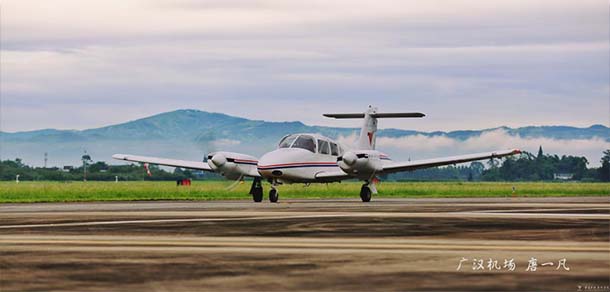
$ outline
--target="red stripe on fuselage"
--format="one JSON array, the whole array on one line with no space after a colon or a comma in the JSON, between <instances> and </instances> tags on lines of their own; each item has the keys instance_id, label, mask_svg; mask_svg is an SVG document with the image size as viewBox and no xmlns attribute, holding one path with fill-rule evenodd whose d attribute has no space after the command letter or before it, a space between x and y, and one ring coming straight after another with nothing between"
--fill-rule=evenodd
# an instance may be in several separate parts
<instances>
[{"instance_id":1,"label":"red stripe on fuselage","mask_svg":"<svg viewBox=\"0 0 610 292\"><path fill-rule=\"evenodd\" d=\"M234 161L239 162L243 162L254 163L258 163L258 161L254 160L238 159L234 159Z\"/></svg>"},{"instance_id":2,"label":"red stripe on fuselage","mask_svg":"<svg viewBox=\"0 0 610 292\"><path fill-rule=\"evenodd\" d=\"M332 164L335 165L338 163L334 162L299 162L295 163L287 163L281 164L263 165L259 165L259 167L277 167L286 166L305 165L328 165Z\"/></svg>"}]
</instances>

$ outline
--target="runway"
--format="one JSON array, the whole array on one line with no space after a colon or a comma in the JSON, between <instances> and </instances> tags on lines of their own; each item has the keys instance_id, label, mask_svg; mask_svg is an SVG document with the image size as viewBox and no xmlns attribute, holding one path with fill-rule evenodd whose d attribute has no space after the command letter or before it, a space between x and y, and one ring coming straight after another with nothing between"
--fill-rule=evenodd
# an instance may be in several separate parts
<instances>
[{"instance_id":1,"label":"runway","mask_svg":"<svg viewBox=\"0 0 610 292\"><path fill-rule=\"evenodd\" d=\"M610 290L610 197L532 198L511 198L451 199L378 199L368 204L353 200L291 200L276 204L239 201L70 203L60 204L0 204L0 290L223 290L432 290L454 291L459 290L578 291L587 286ZM531 271L531 260L536 259L538 269ZM510 259L515 263L513 269L505 265Z\"/></svg>"}]
</instances>

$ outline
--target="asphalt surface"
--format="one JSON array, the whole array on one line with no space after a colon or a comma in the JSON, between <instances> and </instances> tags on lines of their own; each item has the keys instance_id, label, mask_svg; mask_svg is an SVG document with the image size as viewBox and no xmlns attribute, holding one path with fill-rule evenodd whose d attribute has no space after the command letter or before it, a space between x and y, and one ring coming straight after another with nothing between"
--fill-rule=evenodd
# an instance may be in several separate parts
<instances>
[{"instance_id":1,"label":"asphalt surface","mask_svg":"<svg viewBox=\"0 0 610 292\"><path fill-rule=\"evenodd\" d=\"M290 200L277 204L242 201L202 202L140 202L37 204L0 204L0 291L47 290L131 290L215 290L348 290L355 291L386 290L585 291L610 291L610 197L575 197L567 198L403 199L378 199L368 204L353 200Z\"/></svg>"}]
</instances>

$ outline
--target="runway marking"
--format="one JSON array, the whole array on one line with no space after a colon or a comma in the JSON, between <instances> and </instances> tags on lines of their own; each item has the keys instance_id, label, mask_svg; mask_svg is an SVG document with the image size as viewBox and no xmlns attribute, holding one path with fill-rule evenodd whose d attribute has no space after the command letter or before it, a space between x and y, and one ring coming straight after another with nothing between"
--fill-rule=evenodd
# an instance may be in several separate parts
<instances>
[{"instance_id":1,"label":"runway marking","mask_svg":"<svg viewBox=\"0 0 610 292\"><path fill-rule=\"evenodd\" d=\"M501 207L530 208L598 208L610 208L610 198L592 197L606 201L596 203L586 202L550 202L546 203L534 202L508 202L486 201L467 203L457 202L449 199L437 202L430 202L426 199L406 200L387 200L381 199L364 205L360 202L348 201L284 201L277 204L258 204L240 201L230 202L221 201L193 202L186 203L182 202L145 202L119 203L115 202L95 203L70 203L66 204L56 203L50 204L46 203L40 204L36 203L30 204L0 204L0 213L4 214L15 213L33 213L72 212L76 213L85 212L145 212L166 211L171 212L175 211L182 212L215 212L214 209L243 210L242 208L271 210L285 210L296 206L309 208L360 207L372 206L385 208L406 207L474 207L497 208Z\"/></svg>"},{"instance_id":2,"label":"runway marking","mask_svg":"<svg viewBox=\"0 0 610 292\"><path fill-rule=\"evenodd\" d=\"M584 219L593 219L610 220L610 214L592 214L570 213L527 213L505 212L496 212L490 213L478 211L466 211L462 212L452 212L449 214L475 215L473 216L485 214L490 215L495 215L491 217L498 217L531 218L551 218L556 219L561 218Z\"/></svg>"},{"instance_id":3,"label":"runway marking","mask_svg":"<svg viewBox=\"0 0 610 292\"><path fill-rule=\"evenodd\" d=\"M535 212L556 211L554 212L561 211L606 211L610 215L610 206L608 207L583 208L542 208L520 209L507 209L485 210L477 210L472 212L490 213L494 213L498 212L502 213L517 212Z\"/></svg>"},{"instance_id":4,"label":"runway marking","mask_svg":"<svg viewBox=\"0 0 610 292\"><path fill-rule=\"evenodd\" d=\"M235 217L247 215L283 215L333 213L346 213L347 210L339 210L335 211L329 208L320 208L323 210L299 211L293 211L289 208L282 208L279 205L278 208L265 208L258 210L254 208L238 209L214 210L205 209L197 210L161 210L135 209L130 211L124 210L112 210L74 211L70 210L56 211L5 211L4 213L0 207L0 217L26 217L34 215L37 217L50 216L105 216L110 215L115 216L157 216L162 214L164 216L195 216L203 214L207 216L212 216ZM439 213L456 212L479 212L483 213L504 212L522 212L524 213L546 211L570 211L593 210L606 210L610 215L610 205L595 204L590 206L570 205L571 208L553 205L546 208L534 208L534 206L529 206L517 209L496 209L499 204L493 204L484 209L466 210L461 211L449 210L444 210L434 211ZM442 208L451 207L475 207L470 204L465 204L469 206L459 206L463 204L452 204L449 206L444 206L423 204L405 206L416 210L407 209L406 211L410 213L418 213L417 207L438 207ZM355 210L351 209L354 206L347 206L352 213L372 213L365 208ZM373 213L404 213L398 210L382 210ZM514 208L519 206L504 206ZM432 213L430 212L418 212L421 213Z\"/></svg>"},{"instance_id":5,"label":"runway marking","mask_svg":"<svg viewBox=\"0 0 610 292\"><path fill-rule=\"evenodd\" d=\"M253 220L271 220L294 219L333 218L360 218L364 217L369 218L375 217L390 218L427 218L431 217L440 218L523 218L527 219L534 218L559 219L581 219L604 220L610 220L610 214L588 214L566 213L515 213L511 212L505 213L491 213L476 211L467 211L463 212L429 212L411 213L389 212L367 212L353 213L343 212L329 213L321 212L304 214L300 212L299 215L285 215L294 213L287 212L250 212L246 214L255 215L269 215L267 216L243 217L219 218L184 218L162 219L141 219L129 220L76 222L6 225L0 227L0 229L33 228L56 227L85 226L108 225L133 224L170 223L193 222L234 221Z\"/></svg>"},{"instance_id":6,"label":"runway marking","mask_svg":"<svg viewBox=\"0 0 610 292\"><path fill-rule=\"evenodd\" d=\"M138 237L127 239L117 236L113 237L59 236L38 237L26 236L14 236L6 238L0 238L0 245L3 249L13 246L44 246L49 249L60 247L137 247L146 248L169 247L206 248L223 248L274 249L280 248L300 251L304 249L322 249L335 250L350 249L372 251L429 250L462 250L543 251L596 252L610 252L610 246L604 243L596 243L570 242L566 243L544 242L537 242L533 244L507 244L507 242L482 241L478 240L453 242L445 240L378 240L374 239L366 240L353 240L340 238L332 239L298 238L271 238L249 237L244 238L218 237L184 238L179 237L168 239L158 239L154 237Z\"/></svg>"},{"instance_id":7,"label":"runway marking","mask_svg":"<svg viewBox=\"0 0 610 292\"><path fill-rule=\"evenodd\" d=\"M300 215L298 216L277 216L255 217L224 218L195 218L173 219L148 219L130 220L108 221L71 222L67 223L30 224L18 225L12 225L0 226L0 229L27 228L52 227L83 226L108 225L135 224L163 223L196 222L230 221L257 220L291 219L310 218L341 217L340 215Z\"/></svg>"}]
</instances>

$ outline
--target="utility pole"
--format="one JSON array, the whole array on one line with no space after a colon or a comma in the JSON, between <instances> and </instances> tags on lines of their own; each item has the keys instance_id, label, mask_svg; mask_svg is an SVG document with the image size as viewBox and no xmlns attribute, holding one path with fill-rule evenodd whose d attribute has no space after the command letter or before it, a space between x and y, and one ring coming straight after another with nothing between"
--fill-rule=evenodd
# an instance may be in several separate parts
<instances>
[{"instance_id":1,"label":"utility pole","mask_svg":"<svg viewBox=\"0 0 610 292\"><path fill-rule=\"evenodd\" d=\"M82 159L83 165L83 172L84 176L83 177L83 181L86 182L87 180L87 166L90 161L92 161L90 155L88 155L86 149L84 153L84 154L81 159Z\"/></svg>"},{"instance_id":2,"label":"utility pole","mask_svg":"<svg viewBox=\"0 0 610 292\"><path fill-rule=\"evenodd\" d=\"M48 158L48 154L46 151L44 154L44 167L46 170L47 166Z\"/></svg>"}]
</instances>

